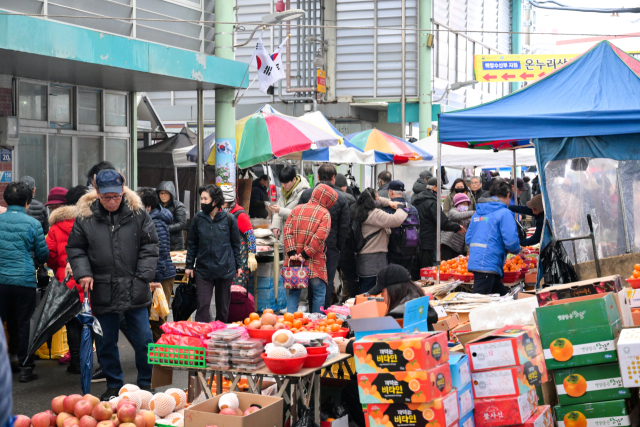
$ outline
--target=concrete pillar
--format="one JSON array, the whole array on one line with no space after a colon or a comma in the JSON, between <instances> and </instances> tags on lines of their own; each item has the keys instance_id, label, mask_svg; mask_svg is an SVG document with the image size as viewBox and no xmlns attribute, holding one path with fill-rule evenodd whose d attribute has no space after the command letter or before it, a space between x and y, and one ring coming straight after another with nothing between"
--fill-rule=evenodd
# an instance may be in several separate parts
<instances>
[{"instance_id":1,"label":"concrete pillar","mask_svg":"<svg viewBox=\"0 0 640 427\"><path fill-rule=\"evenodd\" d=\"M419 38L419 128L419 140L428 137L428 130L431 126L432 120L432 89L431 85L432 71L432 50L428 45L428 43L431 33L424 31L420 31ZM419 29L431 29L431 22L432 0L419 0Z\"/></svg>"},{"instance_id":2,"label":"concrete pillar","mask_svg":"<svg viewBox=\"0 0 640 427\"><path fill-rule=\"evenodd\" d=\"M216 185L229 184L235 185L236 179L236 172L235 155L236 151L235 130L235 107L233 106L234 94L234 88L217 88L215 92L215 122L216 142L215 153ZM233 47L234 42L233 29L233 24L215 24L215 56L231 60L235 59ZM225 22L235 22L234 8L235 4L234 0L215 0L215 13L216 21Z\"/></svg>"},{"instance_id":3,"label":"concrete pillar","mask_svg":"<svg viewBox=\"0 0 640 427\"><path fill-rule=\"evenodd\" d=\"M513 0L512 5L512 26L511 49L511 54L522 54L522 35L518 33L522 32L522 0ZM510 82L511 92L513 92L519 89L522 83L519 82Z\"/></svg>"},{"instance_id":4,"label":"concrete pillar","mask_svg":"<svg viewBox=\"0 0 640 427\"><path fill-rule=\"evenodd\" d=\"M130 138L131 156L131 169L130 174L131 181L128 185L132 190L136 190L138 185L137 149L137 92L130 92L129 96L131 116Z\"/></svg>"},{"instance_id":5,"label":"concrete pillar","mask_svg":"<svg viewBox=\"0 0 640 427\"><path fill-rule=\"evenodd\" d=\"M199 189L204 183L204 161L205 163L204 154L204 116L203 93L203 89L197 89L197 144L198 148L197 167L197 183Z\"/></svg>"},{"instance_id":6,"label":"concrete pillar","mask_svg":"<svg viewBox=\"0 0 640 427\"><path fill-rule=\"evenodd\" d=\"M327 82L326 102L332 102L336 100L336 44L337 34L336 28L324 28L324 39L328 41L326 58ZM328 26L336 26L337 19L336 12L336 0L325 0L324 5L324 24Z\"/></svg>"}]
</instances>

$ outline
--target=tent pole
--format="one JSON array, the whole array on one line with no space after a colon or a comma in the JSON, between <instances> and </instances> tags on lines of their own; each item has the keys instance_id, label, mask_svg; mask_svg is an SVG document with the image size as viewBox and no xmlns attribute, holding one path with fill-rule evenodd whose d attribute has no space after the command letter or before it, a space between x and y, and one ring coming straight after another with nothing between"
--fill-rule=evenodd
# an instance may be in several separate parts
<instances>
[{"instance_id":1,"label":"tent pole","mask_svg":"<svg viewBox=\"0 0 640 427\"><path fill-rule=\"evenodd\" d=\"M395 163L391 163L392 167L392 180L395 179Z\"/></svg>"},{"instance_id":2,"label":"tent pole","mask_svg":"<svg viewBox=\"0 0 640 427\"><path fill-rule=\"evenodd\" d=\"M617 185L619 194L620 202L620 206L622 214L623 228L625 239L625 244L626 254L631 253L631 250L628 230L627 227L627 221L625 207L623 197L623 191L621 182L620 177L619 167L616 167L617 181Z\"/></svg>"},{"instance_id":3,"label":"tent pole","mask_svg":"<svg viewBox=\"0 0 640 427\"><path fill-rule=\"evenodd\" d=\"M516 153L516 149L513 149L513 169L512 173L513 177L513 185L512 189L514 192L514 204L518 206L517 185L517 178ZM517 222L518 219L518 213L514 214L514 218Z\"/></svg>"},{"instance_id":4,"label":"tent pole","mask_svg":"<svg viewBox=\"0 0 640 427\"><path fill-rule=\"evenodd\" d=\"M438 134L437 151L437 168L436 172L437 180L437 196L436 229L437 236L436 241L437 246L436 249L436 284L440 285L440 277L439 277L441 257L441 248L440 244L441 240L441 202L442 204L441 197L441 144Z\"/></svg>"},{"instance_id":5,"label":"tent pole","mask_svg":"<svg viewBox=\"0 0 640 427\"><path fill-rule=\"evenodd\" d=\"M174 163L174 174L175 178L176 194L176 198L180 201L179 193L178 176L178 172L177 168Z\"/></svg>"}]
</instances>

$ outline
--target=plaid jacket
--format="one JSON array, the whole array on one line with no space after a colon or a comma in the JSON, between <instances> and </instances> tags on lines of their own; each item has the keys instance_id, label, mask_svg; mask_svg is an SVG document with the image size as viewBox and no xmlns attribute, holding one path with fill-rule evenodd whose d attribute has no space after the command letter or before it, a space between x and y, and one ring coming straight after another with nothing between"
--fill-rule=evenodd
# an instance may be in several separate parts
<instances>
[{"instance_id":1,"label":"plaid jacket","mask_svg":"<svg viewBox=\"0 0 640 427\"><path fill-rule=\"evenodd\" d=\"M292 210L287 219L284 230L284 238L285 252L290 256L301 253L305 259L310 271L310 278L319 278L328 283L328 276L326 266L325 243L331 228L331 219L328 209L339 199L336 191L326 185L320 185L315 188L308 203L298 205Z\"/></svg>"}]
</instances>

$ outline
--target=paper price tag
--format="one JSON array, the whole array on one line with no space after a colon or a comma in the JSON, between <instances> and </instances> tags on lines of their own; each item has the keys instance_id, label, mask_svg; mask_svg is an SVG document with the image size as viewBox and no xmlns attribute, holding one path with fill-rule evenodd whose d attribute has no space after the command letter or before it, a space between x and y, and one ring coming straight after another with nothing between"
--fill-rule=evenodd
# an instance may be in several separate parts
<instances>
[{"instance_id":1,"label":"paper price tag","mask_svg":"<svg viewBox=\"0 0 640 427\"><path fill-rule=\"evenodd\" d=\"M451 393L448 397L443 400L443 406L445 410L445 417L446 427L450 426L453 423L457 421L459 417L458 408L458 404L457 393Z\"/></svg>"},{"instance_id":2,"label":"paper price tag","mask_svg":"<svg viewBox=\"0 0 640 427\"><path fill-rule=\"evenodd\" d=\"M514 383L512 373L509 369L500 371L491 371L478 373L474 373L472 376L474 390L476 398L481 398L495 396L503 396L516 394L515 384Z\"/></svg>"},{"instance_id":3,"label":"paper price tag","mask_svg":"<svg viewBox=\"0 0 640 427\"><path fill-rule=\"evenodd\" d=\"M435 306L434 308L438 316L438 318L447 317L449 316L447 314L443 307L439 306Z\"/></svg>"},{"instance_id":4,"label":"paper price tag","mask_svg":"<svg viewBox=\"0 0 640 427\"><path fill-rule=\"evenodd\" d=\"M507 366L515 365L516 363L511 341L499 341L497 342L491 342L484 344L473 345L470 349L472 359L475 370L486 369Z\"/></svg>"}]
</instances>

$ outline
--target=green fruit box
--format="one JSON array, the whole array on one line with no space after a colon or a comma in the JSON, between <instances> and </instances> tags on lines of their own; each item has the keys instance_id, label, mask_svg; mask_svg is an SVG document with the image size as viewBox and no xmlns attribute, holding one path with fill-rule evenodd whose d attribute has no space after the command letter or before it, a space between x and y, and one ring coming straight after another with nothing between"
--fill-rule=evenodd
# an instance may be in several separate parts
<instances>
[{"instance_id":1,"label":"green fruit box","mask_svg":"<svg viewBox=\"0 0 640 427\"><path fill-rule=\"evenodd\" d=\"M560 405L571 405L575 404L622 399L632 397L629 388L624 388L619 365L615 363L610 364L560 369L553 371Z\"/></svg>"},{"instance_id":2,"label":"green fruit box","mask_svg":"<svg viewBox=\"0 0 640 427\"><path fill-rule=\"evenodd\" d=\"M474 403L474 418L476 427L495 427L510 426L520 424L524 424L538 409L538 400L535 389L533 389L519 396L503 398L477 399Z\"/></svg>"},{"instance_id":3,"label":"green fruit box","mask_svg":"<svg viewBox=\"0 0 640 427\"><path fill-rule=\"evenodd\" d=\"M631 419L625 400L609 401L579 404L566 406L556 406L555 409L558 427L623 427L631 425Z\"/></svg>"},{"instance_id":4,"label":"green fruit box","mask_svg":"<svg viewBox=\"0 0 640 427\"><path fill-rule=\"evenodd\" d=\"M399 333L370 335L360 340L356 341L353 347L354 351L356 372L360 374L367 373L383 373L403 371L422 371L431 369L447 362L449 358L447 336L445 332L420 332L416 333Z\"/></svg>"},{"instance_id":5,"label":"green fruit box","mask_svg":"<svg viewBox=\"0 0 640 427\"><path fill-rule=\"evenodd\" d=\"M449 364L443 364L427 371L409 371L385 373L357 374L360 403L416 403L427 402L443 396L450 392L452 388Z\"/></svg>"},{"instance_id":6,"label":"green fruit box","mask_svg":"<svg viewBox=\"0 0 640 427\"><path fill-rule=\"evenodd\" d=\"M544 356L541 354L519 366L472 373L472 380L474 396L476 399L487 398L518 396L531 390L549 380L545 364Z\"/></svg>"},{"instance_id":7,"label":"green fruit box","mask_svg":"<svg viewBox=\"0 0 640 427\"><path fill-rule=\"evenodd\" d=\"M465 350L469 358L471 371L475 372L522 365L543 353L538 333L534 326L508 325L496 331L482 336L466 344Z\"/></svg>"},{"instance_id":8,"label":"green fruit box","mask_svg":"<svg viewBox=\"0 0 640 427\"><path fill-rule=\"evenodd\" d=\"M371 404L367 405L366 414L368 421L368 427L427 427L450 427L458 422L459 417L458 414L458 402L456 390L454 389L446 395L426 403L405 403L383 404Z\"/></svg>"},{"instance_id":9,"label":"green fruit box","mask_svg":"<svg viewBox=\"0 0 640 427\"><path fill-rule=\"evenodd\" d=\"M621 332L621 319L612 293L607 293L552 302L543 307L536 308L536 315L546 362L547 369L552 370L570 367L607 363L617 361L615 342Z\"/></svg>"}]
</instances>

